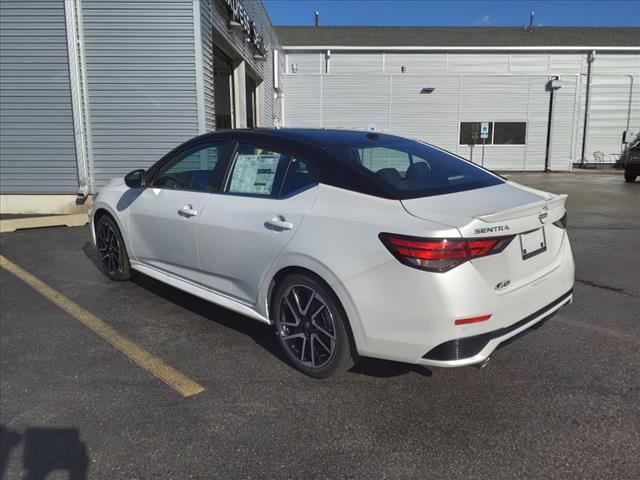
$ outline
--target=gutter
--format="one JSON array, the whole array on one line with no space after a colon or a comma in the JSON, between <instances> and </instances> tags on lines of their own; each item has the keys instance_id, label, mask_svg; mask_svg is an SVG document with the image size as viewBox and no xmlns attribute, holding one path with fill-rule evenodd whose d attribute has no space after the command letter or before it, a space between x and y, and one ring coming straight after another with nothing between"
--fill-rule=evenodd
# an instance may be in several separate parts
<instances>
[{"instance_id":1,"label":"gutter","mask_svg":"<svg viewBox=\"0 0 640 480\"><path fill-rule=\"evenodd\" d=\"M303 46L281 46L283 50L295 51L322 50L339 50L362 51L575 51L580 52L596 50L610 52L640 52L640 46L607 46L603 47L587 46L454 46L360 46L337 46L333 45Z\"/></svg>"}]
</instances>

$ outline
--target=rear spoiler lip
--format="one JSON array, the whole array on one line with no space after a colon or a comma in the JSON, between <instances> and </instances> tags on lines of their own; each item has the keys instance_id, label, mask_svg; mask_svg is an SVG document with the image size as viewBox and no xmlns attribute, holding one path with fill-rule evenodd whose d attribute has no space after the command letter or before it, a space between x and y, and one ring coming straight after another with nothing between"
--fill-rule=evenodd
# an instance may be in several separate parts
<instances>
[{"instance_id":1,"label":"rear spoiler lip","mask_svg":"<svg viewBox=\"0 0 640 480\"><path fill-rule=\"evenodd\" d=\"M551 210L565 205L568 196L566 194L554 195L550 198L494 213L472 217L475 219L488 223L511 220L538 213L541 213L543 209Z\"/></svg>"}]
</instances>

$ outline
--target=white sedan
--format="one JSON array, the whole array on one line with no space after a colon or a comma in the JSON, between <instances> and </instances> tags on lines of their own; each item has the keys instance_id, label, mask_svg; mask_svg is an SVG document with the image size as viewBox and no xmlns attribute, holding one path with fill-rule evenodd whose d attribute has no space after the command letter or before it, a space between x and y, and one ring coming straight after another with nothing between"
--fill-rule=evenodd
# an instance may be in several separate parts
<instances>
[{"instance_id":1,"label":"white sedan","mask_svg":"<svg viewBox=\"0 0 640 480\"><path fill-rule=\"evenodd\" d=\"M321 379L349 369L361 355L429 366L451 367L484 364L500 344L542 322L572 300L574 264L566 228L565 195L555 195L518 185L434 146L394 136L365 132L297 129L263 130L229 130L202 135L176 148L147 170L136 170L104 187L94 200L91 214L93 239L103 271L113 280L127 280L135 270L182 290L275 327L280 343L292 365L307 374Z\"/></svg>"}]
</instances>

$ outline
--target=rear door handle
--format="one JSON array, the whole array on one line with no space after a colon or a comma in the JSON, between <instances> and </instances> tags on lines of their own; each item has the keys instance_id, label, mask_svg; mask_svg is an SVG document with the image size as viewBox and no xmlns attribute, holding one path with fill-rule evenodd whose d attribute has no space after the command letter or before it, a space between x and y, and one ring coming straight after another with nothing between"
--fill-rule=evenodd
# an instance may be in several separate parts
<instances>
[{"instance_id":1,"label":"rear door handle","mask_svg":"<svg viewBox=\"0 0 640 480\"><path fill-rule=\"evenodd\" d=\"M286 221L285 216L277 216L272 219L265 222L265 227L272 230L280 231L287 230L291 230L294 228L294 224L290 222Z\"/></svg>"},{"instance_id":2,"label":"rear door handle","mask_svg":"<svg viewBox=\"0 0 640 480\"><path fill-rule=\"evenodd\" d=\"M197 215L198 211L194 209L193 209L191 204L188 204L178 210L178 214L185 217L192 217Z\"/></svg>"}]
</instances>

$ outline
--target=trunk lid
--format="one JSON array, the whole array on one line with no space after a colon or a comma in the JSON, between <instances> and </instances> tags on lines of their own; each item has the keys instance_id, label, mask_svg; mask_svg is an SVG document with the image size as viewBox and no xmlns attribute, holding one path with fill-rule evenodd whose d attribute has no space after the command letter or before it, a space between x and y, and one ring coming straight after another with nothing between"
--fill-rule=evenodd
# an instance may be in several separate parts
<instances>
[{"instance_id":1,"label":"trunk lid","mask_svg":"<svg viewBox=\"0 0 640 480\"><path fill-rule=\"evenodd\" d=\"M458 229L462 237L469 239L508 236L514 237L510 244L500 253L470 260L486 281L500 294L511 291L536 280L559 266L561 246L565 230L553 224L565 214L566 195L557 195L533 189L507 181L503 184L479 189L437 196L402 200L403 207L413 216L449 225ZM540 243L544 244L544 249L537 250Z\"/></svg>"}]
</instances>

